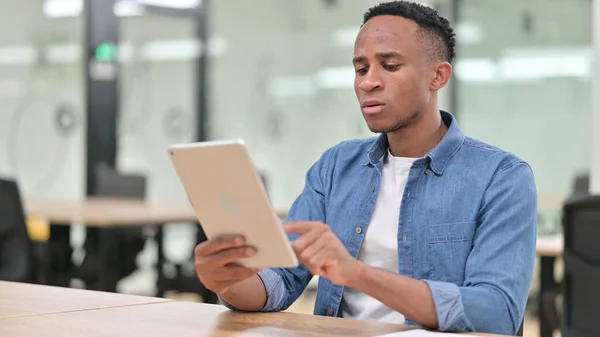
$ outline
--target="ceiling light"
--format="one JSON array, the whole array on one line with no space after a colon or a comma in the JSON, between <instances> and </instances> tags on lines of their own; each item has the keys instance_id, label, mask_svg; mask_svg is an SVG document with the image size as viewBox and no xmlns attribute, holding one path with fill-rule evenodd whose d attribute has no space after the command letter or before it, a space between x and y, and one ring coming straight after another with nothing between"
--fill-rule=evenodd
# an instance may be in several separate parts
<instances>
[{"instance_id":1,"label":"ceiling light","mask_svg":"<svg viewBox=\"0 0 600 337\"><path fill-rule=\"evenodd\" d=\"M197 8L201 4L201 0L137 0L137 2L141 4L148 5L163 7L183 9Z\"/></svg>"},{"instance_id":2,"label":"ceiling light","mask_svg":"<svg viewBox=\"0 0 600 337\"><path fill-rule=\"evenodd\" d=\"M83 9L83 0L47 0L44 2L43 9L44 13L47 17L54 18L74 17L80 15Z\"/></svg>"},{"instance_id":3,"label":"ceiling light","mask_svg":"<svg viewBox=\"0 0 600 337\"><path fill-rule=\"evenodd\" d=\"M144 15L145 11L143 7L140 3L132 1L120 1L114 4L113 9L115 16L122 17L127 17Z\"/></svg>"}]
</instances>

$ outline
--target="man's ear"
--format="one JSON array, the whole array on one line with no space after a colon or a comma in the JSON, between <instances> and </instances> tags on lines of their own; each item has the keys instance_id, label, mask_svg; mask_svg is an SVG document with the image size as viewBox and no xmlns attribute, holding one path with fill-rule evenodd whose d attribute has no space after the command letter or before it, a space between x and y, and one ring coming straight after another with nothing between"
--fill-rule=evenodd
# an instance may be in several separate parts
<instances>
[{"instance_id":1,"label":"man's ear","mask_svg":"<svg viewBox=\"0 0 600 337\"><path fill-rule=\"evenodd\" d=\"M430 86L431 91L437 91L441 89L446 86L449 81L450 77L452 74L452 65L447 62L438 62L432 66L433 75L433 79Z\"/></svg>"}]
</instances>

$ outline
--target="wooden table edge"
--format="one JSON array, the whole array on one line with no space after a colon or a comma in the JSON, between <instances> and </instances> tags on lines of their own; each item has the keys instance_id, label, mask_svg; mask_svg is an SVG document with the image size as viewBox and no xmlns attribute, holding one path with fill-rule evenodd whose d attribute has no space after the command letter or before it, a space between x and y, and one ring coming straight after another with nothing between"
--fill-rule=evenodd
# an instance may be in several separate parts
<instances>
[{"instance_id":1,"label":"wooden table edge","mask_svg":"<svg viewBox=\"0 0 600 337\"><path fill-rule=\"evenodd\" d=\"M3 320L15 319L26 318L32 318L42 316L56 315L65 314L75 313L88 311L103 310L107 310L119 308L130 307L134 307L150 305L162 304L176 302L175 300L171 299L164 299L164 301L160 301L143 303L130 304L116 305L100 307L92 308L88 308L50 312L45 313L27 314L11 316L6 316L0 317L0 321Z\"/></svg>"}]
</instances>

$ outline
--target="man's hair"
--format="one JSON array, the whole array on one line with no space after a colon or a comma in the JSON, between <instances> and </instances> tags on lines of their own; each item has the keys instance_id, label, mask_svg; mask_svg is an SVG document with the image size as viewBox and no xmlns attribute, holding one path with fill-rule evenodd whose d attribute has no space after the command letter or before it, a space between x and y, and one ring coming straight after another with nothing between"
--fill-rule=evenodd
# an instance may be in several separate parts
<instances>
[{"instance_id":1,"label":"man's hair","mask_svg":"<svg viewBox=\"0 0 600 337\"><path fill-rule=\"evenodd\" d=\"M419 32L420 37L431 54L434 59L446 61L452 63L455 57L455 35L449 21L445 18L440 16L435 9L417 3L405 1L393 1L389 2L385 2L368 9L364 16L363 25L373 17L385 15L398 16L414 21L420 27Z\"/></svg>"}]
</instances>

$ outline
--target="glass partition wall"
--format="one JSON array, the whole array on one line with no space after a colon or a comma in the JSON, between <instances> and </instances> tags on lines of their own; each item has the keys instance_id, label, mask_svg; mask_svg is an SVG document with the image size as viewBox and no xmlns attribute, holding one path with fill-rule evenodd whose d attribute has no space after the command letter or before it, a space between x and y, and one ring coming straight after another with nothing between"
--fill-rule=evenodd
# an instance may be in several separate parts
<instances>
[{"instance_id":1,"label":"glass partition wall","mask_svg":"<svg viewBox=\"0 0 600 337\"><path fill-rule=\"evenodd\" d=\"M74 8L75 12L65 13L39 0L3 1L5 10L0 12L0 20L4 29L0 30L0 176L16 180L24 197L58 197L77 198L84 195L85 177L85 135L84 78L82 62L82 53L84 21L76 12L82 8Z\"/></svg>"},{"instance_id":2,"label":"glass partition wall","mask_svg":"<svg viewBox=\"0 0 600 337\"><path fill-rule=\"evenodd\" d=\"M225 48L210 60L209 73L209 103L208 130L210 139L244 138L259 169L265 177L273 204L278 208L288 208L301 191L306 171L326 149L345 139L370 137L374 135L366 128L353 88L354 70L352 64L353 45L361 24L363 13L370 7L381 2L374 0L342 0L336 1L314 0L292 1L266 0L254 1L221 0L212 2L210 33L212 38ZM451 7L451 1L429 1L447 15ZM442 104L448 110L448 90L444 89Z\"/></svg>"},{"instance_id":3,"label":"glass partition wall","mask_svg":"<svg viewBox=\"0 0 600 337\"><path fill-rule=\"evenodd\" d=\"M591 116L592 88L591 1L513 0L500 2L488 0L460 0L457 27L459 46L455 72L458 82L457 111L462 129L470 135L513 152L529 163L533 168L538 188L540 212L540 234L550 234L560 230L560 211L563 199L573 193L576 177L589 174L591 162Z\"/></svg>"}]
</instances>

